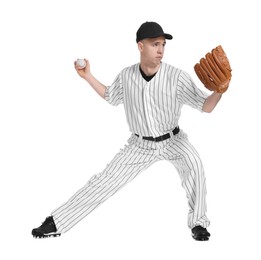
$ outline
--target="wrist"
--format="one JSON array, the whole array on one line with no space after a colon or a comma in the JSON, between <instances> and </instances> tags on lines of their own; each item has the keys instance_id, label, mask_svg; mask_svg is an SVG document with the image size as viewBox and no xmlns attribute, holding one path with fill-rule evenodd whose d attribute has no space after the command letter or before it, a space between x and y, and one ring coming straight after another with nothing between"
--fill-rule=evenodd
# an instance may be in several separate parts
<instances>
[{"instance_id":1,"label":"wrist","mask_svg":"<svg viewBox=\"0 0 261 260\"><path fill-rule=\"evenodd\" d=\"M90 82L91 78L93 77L91 73L87 73L83 78L88 82Z\"/></svg>"},{"instance_id":2,"label":"wrist","mask_svg":"<svg viewBox=\"0 0 261 260\"><path fill-rule=\"evenodd\" d=\"M219 93L221 92L214 91L214 93L213 94L218 97L221 97L223 93Z\"/></svg>"}]
</instances>

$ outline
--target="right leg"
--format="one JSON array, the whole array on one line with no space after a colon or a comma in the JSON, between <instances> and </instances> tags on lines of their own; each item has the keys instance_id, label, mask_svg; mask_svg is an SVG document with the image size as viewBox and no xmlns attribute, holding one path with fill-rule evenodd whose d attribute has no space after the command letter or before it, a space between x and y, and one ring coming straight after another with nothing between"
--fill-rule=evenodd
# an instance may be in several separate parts
<instances>
[{"instance_id":1,"label":"right leg","mask_svg":"<svg viewBox=\"0 0 261 260\"><path fill-rule=\"evenodd\" d=\"M51 213L57 228L57 233L64 233L70 229L105 201L137 176L142 171L149 167L153 163L157 161L157 157L152 150L148 150L140 148L134 144L130 144L120 151L101 173L92 177L82 189L81 189L65 203Z\"/></svg>"}]
</instances>

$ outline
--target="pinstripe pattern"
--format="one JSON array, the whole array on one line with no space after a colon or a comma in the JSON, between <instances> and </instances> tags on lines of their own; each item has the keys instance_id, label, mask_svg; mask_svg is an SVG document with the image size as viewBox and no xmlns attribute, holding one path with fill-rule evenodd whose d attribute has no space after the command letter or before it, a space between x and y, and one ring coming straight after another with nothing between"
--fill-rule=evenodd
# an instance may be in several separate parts
<instances>
[{"instance_id":1,"label":"pinstripe pattern","mask_svg":"<svg viewBox=\"0 0 261 260\"><path fill-rule=\"evenodd\" d=\"M157 160L153 152L149 151L145 153L137 147L133 149L131 145L129 145L119 152L107 166L105 170L101 173L92 177L88 183L81 189L66 203L52 213L59 233L62 233L68 230L97 207L108 198L137 176L140 172L144 170Z\"/></svg>"},{"instance_id":2,"label":"pinstripe pattern","mask_svg":"<svg viewBox=\"0 0 261 260\"><path fill-rule=\"evenodd\" d=\"M66 232L100 205L151 165L160 160L168 160L175 166L178 171L182 181L182 185L185 189L189 204L188 225L191 228L197 225L201 225L206 228L210 223L206 216L206 204L205 200L206 192L204 172L202 164L198 154L188 140L186 135L181 131L178 135L159 143L156 143L144 140L140 140L134 135L130 138L129 143L125 148L121 150L107 166L105 170L99 174L92 177L84 187L80 190L64 204L52 213L59 233Z\"/></svg>"},{"instance_id":3,"label":"pinstripe pattern","mask_svg":"<svg viewBox=\"0 0 261 260\"><path fill-rule=\"evenodd\" d=\"M113 159L102 172L92 177L82 189L81 189L64 204L52 212L57 228L57 233L64 233L70 229L110 197L150 166L154 163L160 160L168 160L174 165L179 174L188 199L189 210L188 219L188 226L192 228L197 225L205 227L209 226L209 221L206 215L206 186L203 165L197 152L187 139L187 135L182 132L174 136L171 132L171 138L158 143L150 141L143 140L137 137L134 133L144 136L152 136L156 137L172 131L178 124L182 106L185 104L202 111L202 107L207 95L196 87L188 74L183 71L165 63L161 63L160 69L154 77L148 82L143 79L139 70L139 64L136 64L121 71L111 86L107 88L105 98L110 104L115 105L124 104L126 115L130 130L133 133L127 144Z\"/></svg>"},{"instance_id":4,"label":"pinstripe pattern","mask_svg":"<svg viewBox=\"0 0 261 260\"><path fill-rule=\"evenodd\" d=\"M181 107L185 104L202 111L202 107L207 96L207 94L197 88L189 75L185 72L172 66L162 62L159 70L153 79L148 82L144 80L139 70L139 64L136 64L121 71L111 86L107 88L105 99L111 104L114 105L124 104L126 115L130 130L130 132L139 134L143 136L151 136L156 137L169 132L173 129L178 126L178 122L181 112Z\"/></svg>"}]
</instances>

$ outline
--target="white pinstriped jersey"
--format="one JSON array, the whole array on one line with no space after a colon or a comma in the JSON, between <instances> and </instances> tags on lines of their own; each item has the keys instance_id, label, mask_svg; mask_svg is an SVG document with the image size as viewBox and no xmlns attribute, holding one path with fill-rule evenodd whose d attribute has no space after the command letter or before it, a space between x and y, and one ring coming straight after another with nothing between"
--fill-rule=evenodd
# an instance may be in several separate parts
<instances>
[{"instance_id":1,"label":"white pinstriped jersey","mask_svg":"<svg viewBox=\"0 0 261 260\"><path fill-rule=\"evenodd\" d=\"M168 64L161 62L160 68L154 77L148 82L142 77L139 68L140 64L139 63L123 69L118 75L111 86L106 89L105 98L110 104L115 105L124 104L128 124L131 132L144 136L150 136L157 137L169 132L178 126L178 121L181 113L181 109L184 104L188 105L201 111L207 95L206 93L196 87L190 76L185 72Z\"/></svg>"}]
</instances>

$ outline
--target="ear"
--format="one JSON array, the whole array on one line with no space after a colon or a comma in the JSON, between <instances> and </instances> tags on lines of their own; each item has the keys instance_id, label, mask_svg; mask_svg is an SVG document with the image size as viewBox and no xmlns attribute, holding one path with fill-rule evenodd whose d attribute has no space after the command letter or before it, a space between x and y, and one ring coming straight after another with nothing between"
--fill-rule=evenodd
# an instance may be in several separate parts
<instances>
[{"instance_id":1,"label":"ear","mask_svg":"<svg viewBox=\"0 0 261 260\"><path fill-rule=\"evenodd\" d=\"M143 44L140 40L137 44L139 51L142 52L143 48Z\"/></svg>"}]
</instances>

